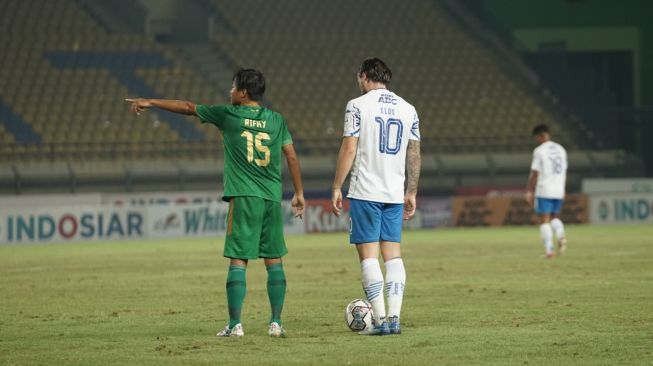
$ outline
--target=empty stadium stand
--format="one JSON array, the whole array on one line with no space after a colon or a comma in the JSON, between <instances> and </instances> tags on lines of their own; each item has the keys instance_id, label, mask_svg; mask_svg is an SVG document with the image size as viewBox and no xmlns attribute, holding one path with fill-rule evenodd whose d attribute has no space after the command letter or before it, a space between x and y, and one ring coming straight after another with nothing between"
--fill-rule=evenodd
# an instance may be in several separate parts
<instances>
[{"instance_id":1,"label":"empty stadium stand","mask_svg":"<svg viewBox=\"0 0 653 366\"><path fill-rule=\"evenodd\" d=\"M183 63L176 54L141 35L111 34L101 27L73 1L46 1L29 0L3 2L0 17L4 35L0 39L0 46L2 50L0 73L0 119L3 123L2 139L13 142L4 151L3 160L56 160L63 159L83 160L111 155L115 158L129 158L142 155L146 158L157 157L140 147L144 145L160 145L160 151L164 151L164 145L173 147L196 141L214 142L218 140L217 135L209 126L200 126L198 121L159 111L140 118L131 115L123 99L130 96L169 97L185 97L208 103L215 100L216 93L210 84L204 84L200 75ZM123 146L134 146L131 150Z\"/></svg>"},{"instance_id":2,"label":"empty stadium stand","mask_svg":"<svg viewBox=\"0 0 653 366\"><path fill-rule=\"evenodd\" d=\"M382 57L396 73L390 87L413 102L420 114L422 134L428 143L423 144L427 152L452 152L525 151L533 147L528 134L535 123L548 123L554 128L557 140L572 149L579 147L562 126L555 112L538 103L511 70L507 70L493 51L460 28L434 0L399 2L389 0L352 2L344 0L325 2L310 2L298 0L275 2L256 0L229 2L213 0L216 11L222 14L237 31L217 33L214 41L240 65L257 65L267 73L271 86L270 100L295 126L297 135L305 140L304 148L310 151L316 141L314 150L321 151L326 137L337 138L340 131L343 109L347 100L356 96L355 73L363 58L375 55ZM242 8L255 10L266 17L253 17ZM343 12L334 9L348 9Z\"/></svg>"},{"instance_id":3,"label":"empty stadium stand","mask_svg":"<svg viewBox=\"0 0 653 366\"><path fill-rule=\"evenodd\" d=\"M139 21L132 16L123 22L110 12L108 2L94 8L88 0L25 0L0 2L0 193L63 191L205 189L215 187L221 176L221 142L218 130L193 119L153 110L136 118L122 99L137 96L193 100L202 103L227 103L230 73L239 66L260 68L267 76L268 87L264 103L286 115L303 163L308 189L320 190L331 177L339 144L345 103L358 95L355 74L362 59L371 56L383 57L395 74L389 87L413 103L420 114L424 160L423 191L451 191L452 187L478 184L523 185L533 144L529 132L536 122L552 125L555 138L570 150L570 184L576 186L583 175L606 176L636 171L642 163L618 150L595 152L572 120L546 101L537 86L527 81L502 56L454 19L438 0L324 1L285 0L272 2L261 0L189 0L212 14L214 25L209 44L170 44L158 42L132 23ZM148 11L137 0L138 15ZM225 75L212 75L211 69Z\"/></svg>"}]
</instances>

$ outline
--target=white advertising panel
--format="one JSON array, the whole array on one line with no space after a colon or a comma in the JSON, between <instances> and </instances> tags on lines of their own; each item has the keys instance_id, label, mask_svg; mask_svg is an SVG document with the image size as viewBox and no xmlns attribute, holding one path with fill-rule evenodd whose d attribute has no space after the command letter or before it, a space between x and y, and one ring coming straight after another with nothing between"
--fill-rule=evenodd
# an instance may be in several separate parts
<instances>
[{"instance_id":1,"label":"white advertising panel","mask_svg":"<svg viewBox=\"0 0 653 366\"><path fill-rule=\"evenodd\" d=\"M224 236L227 229L228 203L221 201L207 203L171 206L151 206L147 208L148 214L148 225L150 234L152 238L173 237L192 237L215 236ZM284 201L282 205L284 216L284 233L289 234L299 234L304 233L304 223L299 219L293 217L290 201Z\"/></svg>"},{"instance_id":2,"label":"white advertising panel","mask_svg":"<svg viewBox=\"0 0 653 366\"><path fill-rule=\"evenodd\" d=\"M590 197L590 222L593 224L653 224L653 193L622 193L620 194L592 194Z\"/></svg>"},{"instance_id":3,"label":"white advertising panel","mask_svg":"<svg viewBox=\"0 0 653 366\"><path fill-rule=\"evenodd\" d=\"M220 199L216 192L178 192L174 193L145 193L100 195L36 195L16 197L7 197L4 203L12 203L0 207L0 243L6 244L17 243L33 243L160 238L206 237L225 236L228 210L228 204ZM284 219L284 233L289 234L301 234L305 232L304 222L293 216L290 202L285 200L282 204Z\"/></svg>"},{"instance_id":4,"label":"white advertising panel","mask_svg":"<svg viewBox=\"0 0 653 366\"><path fill-rule=\"evenodd\" d=\"M226 231L226 226L228 207L227 203L216 202L211 203L186 205L178 206L174 205L156 206L151 206L147 208L148 212L148 224L152 238L170 237L201 236L223 236Z\"/></svg>"},{"instance_id":5,"label":"white advertising panel","mask_svg":"<svg viewBox=\"0 0 653 366\"><path fill-rule=\"evenodd\" d=\"M0 243L64 242L73 241L140 239L148 237L146 214L144 210L139 208L131 209L114 208L107 206L95 205L97 206L65 206L49 208L3 209L0 213Z\"/></svg>"}]
</instances>

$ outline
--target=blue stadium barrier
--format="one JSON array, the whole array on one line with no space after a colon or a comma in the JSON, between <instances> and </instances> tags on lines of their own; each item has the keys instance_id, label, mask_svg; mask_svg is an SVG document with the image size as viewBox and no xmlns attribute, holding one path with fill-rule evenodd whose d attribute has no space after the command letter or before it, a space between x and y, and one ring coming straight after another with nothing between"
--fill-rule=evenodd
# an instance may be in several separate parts
<instances>
[{"instance_id":1,"label":"blue stadium barrier","mask_svg":"<svg viewBox=\"0 0 653 366\"><path fill-rule=\"evenodd\" d=\"M41 136L33 130L31 126L12 110L10 106L5 103L0 96L0 124L3 124L5 130L14 135L16 142L27 144L40 144L42 140Z\"/></svg>"}]
</instances>

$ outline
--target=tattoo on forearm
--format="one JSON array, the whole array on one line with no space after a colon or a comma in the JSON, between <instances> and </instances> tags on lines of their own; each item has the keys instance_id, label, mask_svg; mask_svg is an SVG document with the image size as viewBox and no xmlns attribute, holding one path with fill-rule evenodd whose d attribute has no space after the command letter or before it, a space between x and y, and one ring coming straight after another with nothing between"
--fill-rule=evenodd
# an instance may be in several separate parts
<instances>
[{"instance_id":1,"label":"tattoo on forearm","mask_svg":"<svg viewBox=\"0 0 653 366\"><path fill-rule=\"evenodd\" d=\"M407 192L417 192L418 183L419 179L421 166L420 141L410 140L407 147Z\"/></svg>"}]
</instances>

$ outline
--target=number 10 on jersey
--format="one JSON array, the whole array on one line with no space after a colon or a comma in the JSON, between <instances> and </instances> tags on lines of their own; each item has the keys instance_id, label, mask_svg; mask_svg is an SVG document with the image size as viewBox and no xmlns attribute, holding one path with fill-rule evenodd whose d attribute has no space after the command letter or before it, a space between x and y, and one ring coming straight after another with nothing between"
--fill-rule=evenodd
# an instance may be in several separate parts
<instances>
[{"instance_id":1,"label":"number 10 on jersey","mask_svg":"<svg viewBox=\"0 0 653 366\"><path fill-rule=\"evenodd\" d=\"M385 120L381 117L376 117L374 122L378 123L380 129L379 140L379 151L385 154L396 155L401 149L403 126L400 119L390 118Z\"/></svg>"}]
</instances>

